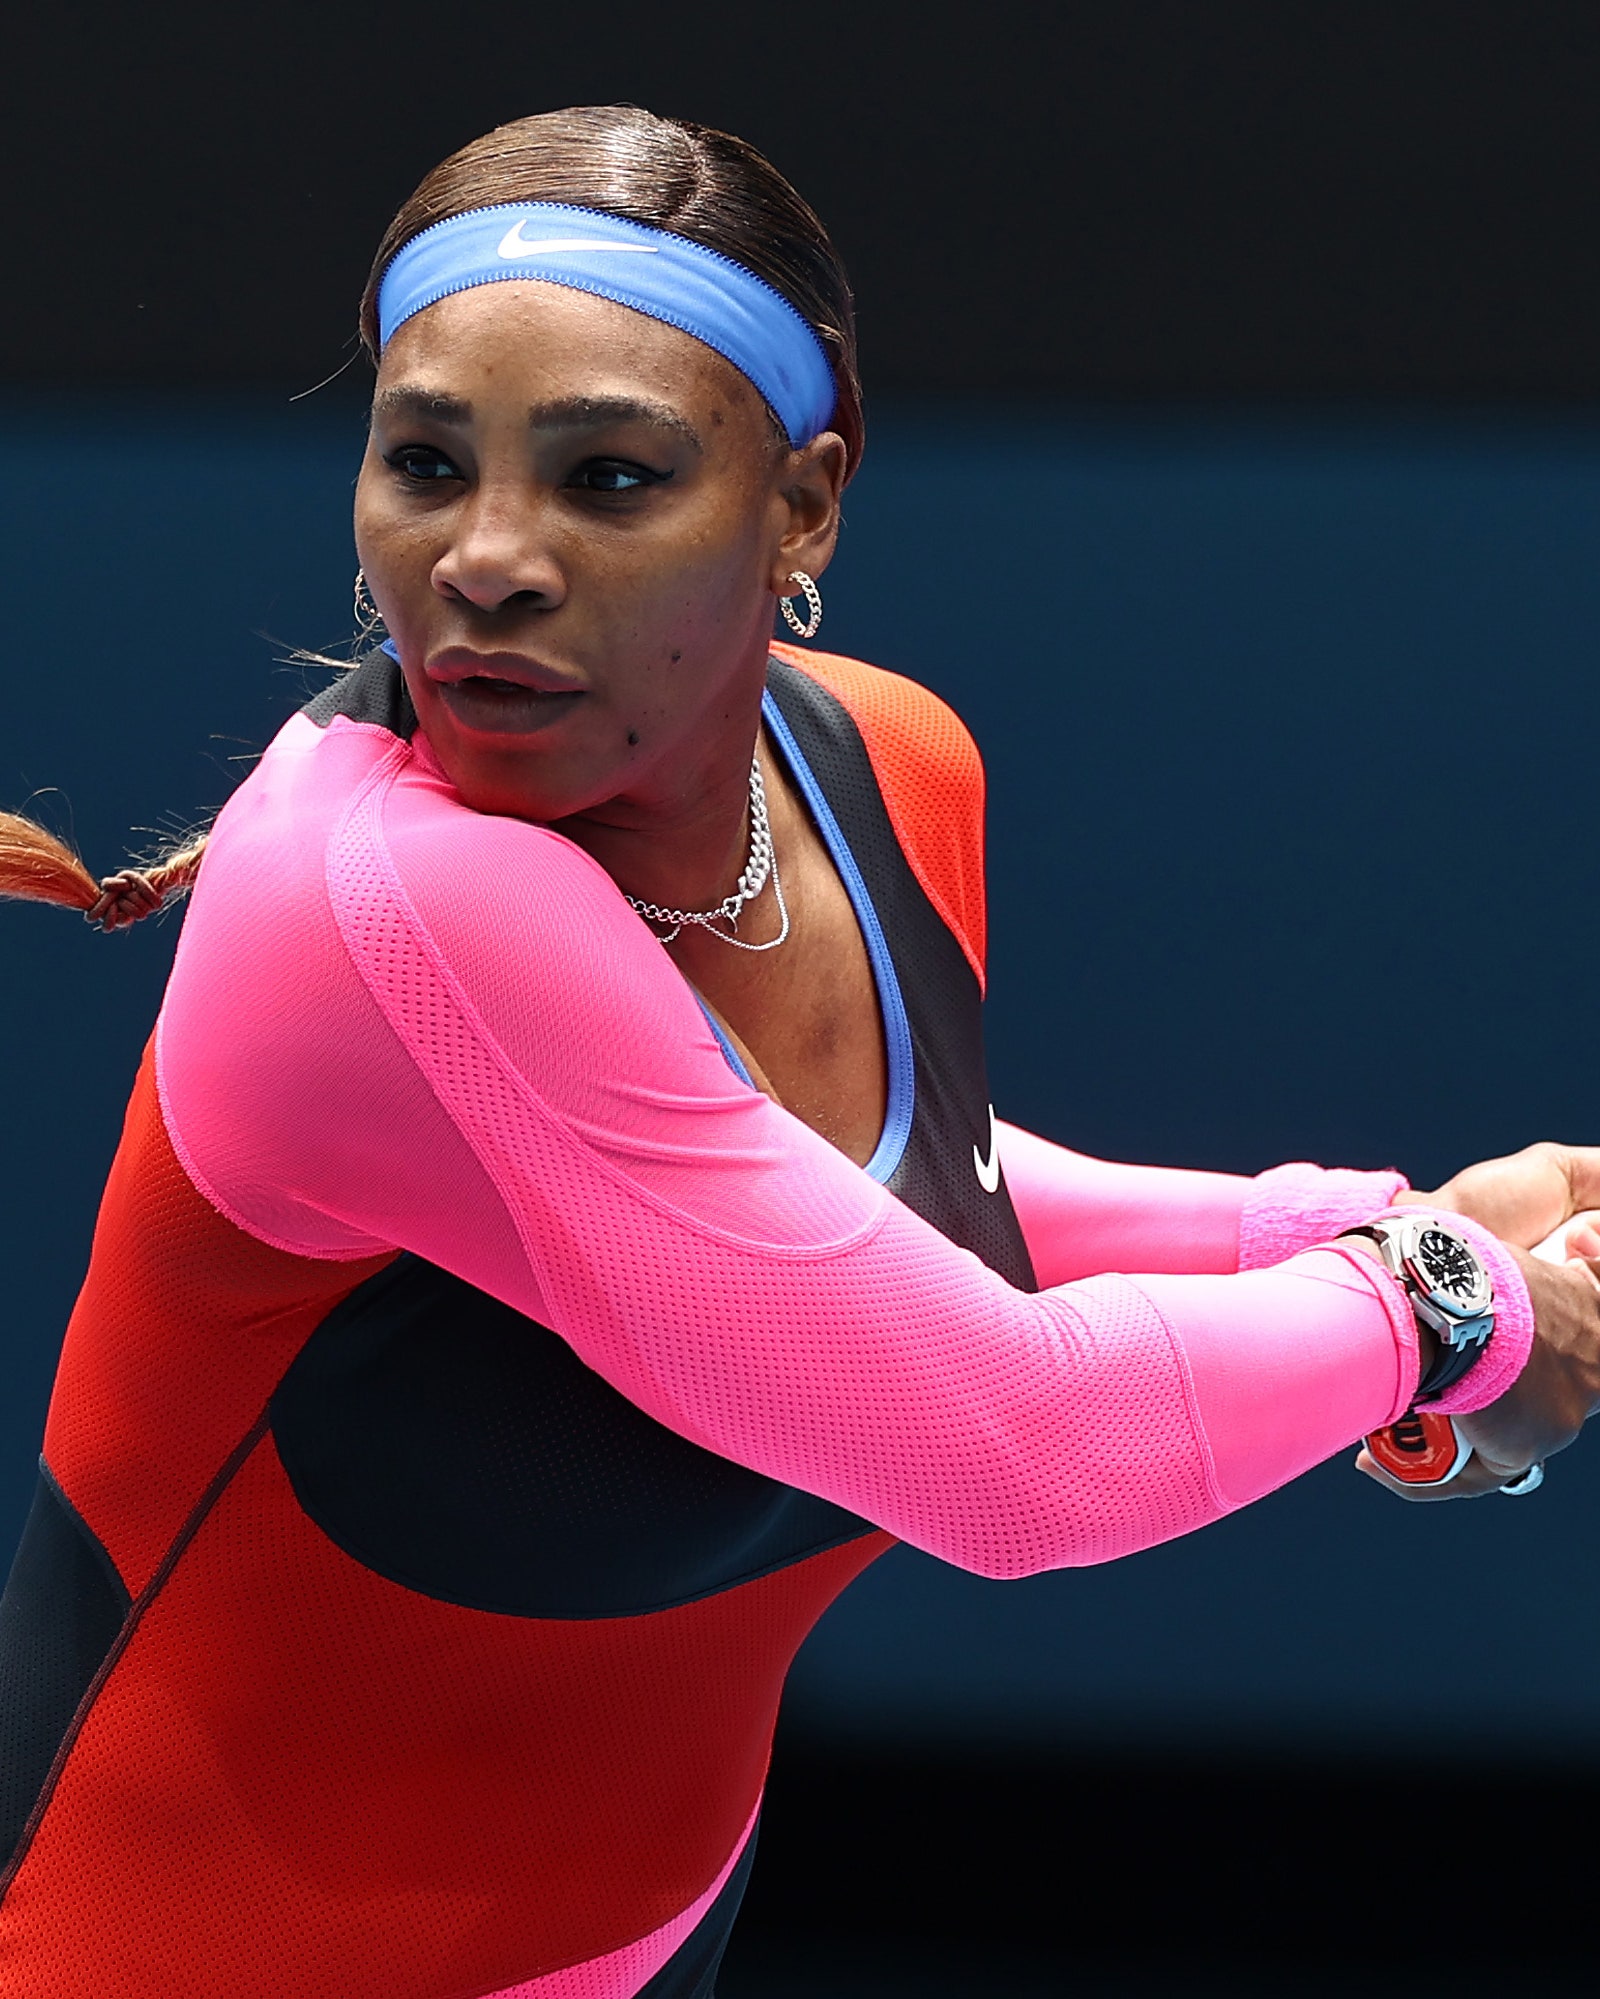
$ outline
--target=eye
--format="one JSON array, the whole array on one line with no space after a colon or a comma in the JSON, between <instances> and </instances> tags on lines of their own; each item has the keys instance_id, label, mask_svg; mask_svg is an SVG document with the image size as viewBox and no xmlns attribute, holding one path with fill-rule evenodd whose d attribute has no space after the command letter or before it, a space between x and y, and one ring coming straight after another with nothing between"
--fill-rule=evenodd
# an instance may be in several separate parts
<instances>
[{"instance_id":1,"label":"eye","mask_svg":"<svg viewBox=\"0 0 1600 1999\"><path fill-rule=\"evenodd\" d=\"M418 445L407 445L385 454L385 462L407 480L419 483L426 483L460 477L459 472L452 462L435 448Z\"/></svg>"},{"instance_id":2,"label":"eye","mask_svg":"<svg viewBox=\"0 0 1600 1999\"><path fill-rule=\"evenodd\" d=\"M605 494L622 494L663 482L671 476L670 472L662 473L633 462L610 459L593 459L585 462L574 471L567 483L580 490Z\"/></svg>"}]
</instances>

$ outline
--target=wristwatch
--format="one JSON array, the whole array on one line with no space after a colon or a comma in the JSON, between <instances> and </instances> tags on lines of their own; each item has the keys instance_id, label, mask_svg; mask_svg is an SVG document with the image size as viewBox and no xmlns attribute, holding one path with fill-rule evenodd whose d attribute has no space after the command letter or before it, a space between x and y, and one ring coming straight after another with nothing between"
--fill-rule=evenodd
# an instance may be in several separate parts
<instances>
[{"instance_id":1,"label":"wristwatch","mask_svg":"<svg viewBox=\"0 0 1600 1999\"><path fill-rule=\"evenodd\" d=\"M1413 1407L1430 1402L1461 1380L1487 1349L1495 1324L1493 1284L1489 1272L1469 1242L1436 1216L1422 1211L1382 1219L1344 1233L1367 1237L1376 1244L1385 1265L1404 1287L1416 1318L1436 1334L1440 1349L1418 1385Z\"/></svg>"}]
</instances>

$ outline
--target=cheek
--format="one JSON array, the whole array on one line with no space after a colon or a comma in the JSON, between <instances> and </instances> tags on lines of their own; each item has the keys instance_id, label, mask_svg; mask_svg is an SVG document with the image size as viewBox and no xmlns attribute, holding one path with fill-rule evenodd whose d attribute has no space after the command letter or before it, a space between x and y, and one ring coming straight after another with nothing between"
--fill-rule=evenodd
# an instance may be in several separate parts
<instances>
[{"instance_id":1,"label":"cheek","mask_svg":"<svg viewBox=\"0 0 1600 1999\"><path fill-rule=\"evenodd\" d=\"M438 535L428 533L428 524L394 504L381 488L365 493L359 483L354 511L354 537L358 561L370 587L393 602L415 591L427 589L438 553Z\"/></svg>"},{"instance_id":2,"label":"cheek","mask_svg":"<svg viewBox=\"0 0 1600 1999\"><path fill-rule=\"evenodd\" d=\"M386 566L393 537L392 511L378 482L364 465L356 486L353 514L354 539L360 564L369 581Z\"/></svg>"},{"instance_id":3,"label":"cheek","mask_svg":"<svg viewBox=\"0 0 1600 1999\"><path fill-rule=\"evenodd\" d=\"M661 712L697 702L746 657L761 601L751 585L751 564L741 551L703 543L678 549L672 562L640 570L629 587L608 590L596 600L599 617L594 634L609 655L613 672L622 673L653 710Z\"/></svg>"},{"instance_id":4,"label":"cheek","mask_svg":"<svg viewBox=\"0 0 1600 1999\"><path fill-rule=\"evenodd\" d=\"M731 506L726 501L704 510L698 518L682 521L663 545L642 554L637 573L641 596L649 595L664 623L681 633L701 634L710 626L742 625L763 594L766 559L759 508L748 502Z\"/></svg>"}]
</instances>

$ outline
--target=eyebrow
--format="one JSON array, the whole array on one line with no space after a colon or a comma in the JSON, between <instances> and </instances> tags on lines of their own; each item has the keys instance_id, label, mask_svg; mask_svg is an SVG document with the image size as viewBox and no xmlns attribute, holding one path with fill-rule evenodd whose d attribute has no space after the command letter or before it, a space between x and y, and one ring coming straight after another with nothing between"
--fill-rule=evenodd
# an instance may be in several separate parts
<instances>
[{"instance_id":1,"label":"eyebrow","mask_svg":"<svg viewBox=\"0 0 1600 1999\"><path fill-rule=\"evenodd\" d=\"M375 415L396 419L431 420L460 426L472 420L471 404L459 397L411 386L403 385L380 391L374 398L373 409Z\"/></svg>"},{"instance_id":2,"label":"eyebrow","mask_svg":"<svg viewBox=\"0 0 1600 1999\"><path fill-rule=\"evenodd\" d=\"M528 427L533 430L592 429L619 422L641 422L677 435L697 452L704 452L702 437L692 424L669 405L650 399L621 396L577 396L555 399L532 407L527 414ZM473 406L461 397L403 384L381 391L374 400L374 414L393 420L433 421L459 427L472 422Z\"/></svg>"},{"instance_id":3,"label":"eyebrow","mask_svg":"<svg viewBox=\"0 0 1600 1999\"><path fill-rule=\"evenodd\" d=\"M698 452L704 449L700 434L688 420L666 403L627 396L586 397L578 396L554 400L531 408L527 416L530 429L596 428L619 422L642 422L678 435Z\"/></svg>"}]
</instances>

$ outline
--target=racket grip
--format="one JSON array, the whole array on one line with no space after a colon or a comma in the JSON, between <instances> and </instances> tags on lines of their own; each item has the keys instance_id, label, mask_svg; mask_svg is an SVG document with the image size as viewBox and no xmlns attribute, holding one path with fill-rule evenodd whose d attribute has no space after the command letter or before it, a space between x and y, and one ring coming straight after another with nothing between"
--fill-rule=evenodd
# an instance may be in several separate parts
<instances>
[{"instance_id":1,"label":"racket grip","mask_svg":"<svg viewBox=\"0 0 1600 1999\"><path fill-rule=\"evenodd\" d=\"M1472 1453L1450 1416L1412 1409L1396 1423L1366 1436L1366 1448L1377 1465L1396 1481L1419 1486L1439 1486L1458 1475Z\"/></svg>"}]
</instances>

